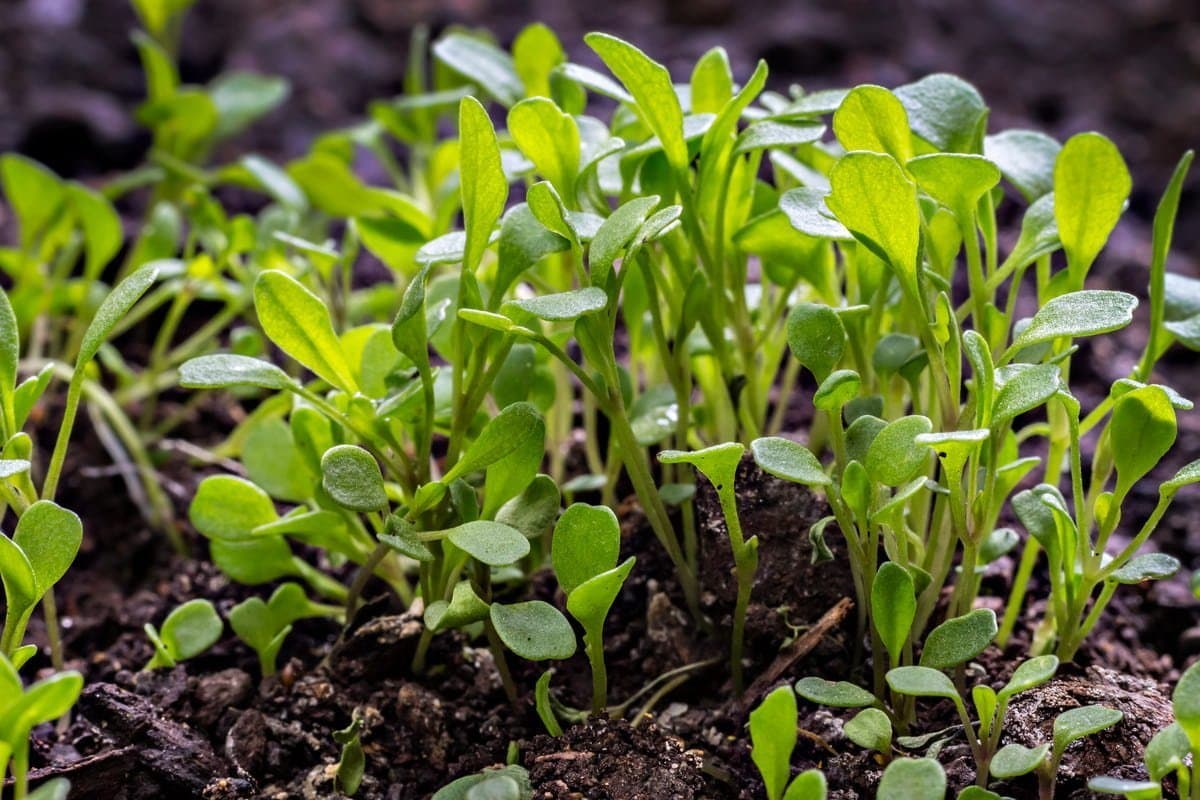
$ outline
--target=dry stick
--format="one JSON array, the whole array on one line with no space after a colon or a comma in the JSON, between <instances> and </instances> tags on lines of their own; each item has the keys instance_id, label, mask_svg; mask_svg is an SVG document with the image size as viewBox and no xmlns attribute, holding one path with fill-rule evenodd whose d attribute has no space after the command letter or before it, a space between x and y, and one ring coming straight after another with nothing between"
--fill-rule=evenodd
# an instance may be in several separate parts
<instances>
[{"instance_id":1,"label":"dry stick","mask_svg":"<svg viewBox=\"0 0 1200 800\"><path fill-rule=\"evenodd\" d=\"M777 683L779 679L801 659L810 653L832 631L842 624L854 604L852 598L844 597L824 613L820 619L776 658L769 668L748 687L741 701L745 707L755 706L763 695Z\"/></svg>"}]
</instances>

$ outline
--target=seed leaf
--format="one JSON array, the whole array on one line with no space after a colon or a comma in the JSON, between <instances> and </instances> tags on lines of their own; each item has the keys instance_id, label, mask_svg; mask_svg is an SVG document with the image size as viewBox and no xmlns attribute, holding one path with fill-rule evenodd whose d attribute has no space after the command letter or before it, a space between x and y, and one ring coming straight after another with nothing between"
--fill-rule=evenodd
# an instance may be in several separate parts
<instances>
[{"instance_id":1,"label":"seed leaf","mask_svg":"<svg viewBox=\"0 0 1200 800\"><path fill-rule=\"evenodd\" d=\"M959 701L958 693L950 679L942 671L926 666L906 666L892 669L886 673L886 681L893 690L902 694L919 697L939 697Z\"/></svg>"},{"instance_id":2,"label":"seed leaf","mask_svg":"<svg viewBox=\"0 0 1200 800\"><path fill-rule=\"evenodd\" d=\"M1014 671L1013 675L998 694L999 699L1003 700L1041 685L1052 679L1059 665L1059 661L1056 656L1049 655L1035 657L1022 662Z\"/></svg>"},{"instance_id":3,"label":"seed leaf","mask_svg":"<svg viewBox=\"0 0 1200 800\"><path fill-rule=\"evenodd\" d=\"M482 563L492 566L503 566L514 563L529 554L529 542L519 531L505 524L484 520L475 520L444 531L449 541Z\"/></svg>"},{"instance_id":4,"label":"seed leaf","mask_svg":"<svg viewBox=\"0 0 1200 800\"><path fill-rule=\"evenodd\" d=\"M991 413L991 425L993 430L1003 430L1016 417L1042 405L1057 393L1062 386L1061 369L1058 364L1014 365L998 374L1004 380L996 394Z\"/></svg>"},{"instance_id":5,"label":"seed leaf","mask_svg":"<svg viewBox=\"0 0 1200 800\"><path fill-rule=\"evenodd\" d=\"M911 131L940 150L958 153L978 153L982 144L982 137L989 110L975 87L951 74L935 73L910 84L898 87L894 93L906 109Z\"/></svg>"},{"instance_id":6,"label":"seed leaf","mask_svg":"<svg viewBox=\"0 0 1200 800\"><path fill-rule=\"evenodd\" d=\"M831 681L811 676L800 679L795 685L796 693L813 703L833 707L855 708L871 706L877 702L875 696L867 690L847 681Z\"/></svg>"},{"instance_id":7,"label":"seed leaf","mask_svg":"<svg viewBox=\"0 0 1200 800\"><path fill-rule=\"evenodd\" d=\"M584 40L599 56L634 98L638 113L660 142L669 164L677 171L685 169L688 162L687 146L683 134L683 112L669 73L665 67L652 60L636 47L618 38L603 33L589 33Z\"/></svg>"},{"instance_id":8,"label":"seed leaf","mask_svg":"<svg viewBox=\"0 0 1200 800\"><path fill-rule=\"evenodd\" d=\"M868 449L865 465L870 476L875 480L889 486L898 486L908 482L924 469L928 461L930 449L917 443L917 437L928 434L932 431L932 423L926 416L910 415L896 420L886 425L873 439Z\"/></svg>"},{"instance_id":9,"label":"seed leaf","mask_svg":"<svg viewBox=\"0 0 1200 800\"><path fill-rule=\"evenodd\" d=\"M387 507L388 500L379 464L372 455L362 448L352 445L338 445L327 451L322 458L321 466L323 487L333 500L345 508L362 513L381 510Z\"/></svg>"},{"instance_id":10,"label":"seed leaf","mask_svg":"<svg viewBox=\"0 0 1200 800\"><path fill-rule=\"evenodd\" d=\"M568 596L580 585L603 572L613 569L617 564L620 546L620 525L614 512L606 506L593 506L576 502L565 510L555 527L551 555L556 577Z\"/></svg>"},{"instance_id":11,"label":"seed leaf","mask_svg":"<svg viewBox=\"0 0 1200 800\"><path fill-rule=\"evenodd\" d=\"M158 636L151 636L152 640L157 639L155 653L144 669L174 666L177 662L191 658L205 651L219 639L223 630L223 624L212 603L206 599L194 599L183 604L172 611L164 621Z\"/></svg>"},{"instance_id":12,"label":"seed leaf","mask_svg":"<svg viewBox=\"0 0 1200 800\"><path fill-rule=\"evenodd\" d=\"M888 155L864 152L851 152L841 158L830 173L831 193L825 201L838 220L867 248L890 265L907 285L915 287L919 241L920 218L915 185L906 177L900 164Z\"/></svg>"},{"instance_id":13,"label":"seed leaf","mask_svg":"<svg viewBox=\"0 0 1200 800\"><path fill-rule=\"evenodd\" d=\"M831 479L817 459L808 448L796 442L779 437L762 437L751 442L751 451L758 466L768 473L778 478L810 486L826 486L831 484Z\"/></svg>"},{"instance_id":14,"label":"seed leaf","mask_svg":"<svg viewBox=\"0 0 1200 800\"><path fill-rule=\"evenodd\" d=\"M254 529L274 521L278 518L274 505L269 495L250 481L231 475L218 475L206 478L200 483L189 509L189 519L199 532L210 539L243 540L252 538Z\"/></svg>"},{"instance_id":15,"label":"seed leaf","mask_svg":"<svg viewBox=\"0 0 1200 800\"><path fill-rule=\"evenodd\" d=\"M1179 560L1165 553L1148 553L1136 556L1127 563L1112 573L1110 579L1122 584L1134 584L1149 580L1161 580L1170 577L1178 572L1181 567Z\"/></svg>"},{"instance_id":16,"label":"seed leaf","mask_svg":"<svg viewBox=\"0 0 1200 800\"><path fill-rule=\"evenodd\" d=\"M1200 482L1200 460L1196 460L1179 469L1177 473L1169 480L1163 483L1160 487L1160 493L1167 495L1172 495L1185 486Z\"/></svg>"},{"instance_id":17,"label":"seed leaf","mask_svg":"<svg viewBox=\"0 0 1200 800\"><path fill-rule=\"evenodd\" d=\"M827 192L814 187L803 187L787 191L780 197L779 208L784 213L792 227L804 234L818 238L838 240L849 240L853 238L848 230L839 222L831 217L826 204Z\"/></svg>"},{"instance_id":18,"label":"seed leaf","mask_svg":"<svg viewBox=\"0 0 1200 800\"><path fill-rule=\"evenodd\" d=\"M256 312L266 334L282 350L327 383L350 394L356 393L358 389L353 373L334 329L326 306L318 297L293 278L278 270L269 270L260 274L254 285L254 300Z\"/></svg>"},{"instance_id":19,"label":"seed leaf","mask_svg":"<svg viewBox=\"0 0 1200 800\"><path fill-rule=\"evenodd\" d=\"M825 775L821 770L815 768L804 771L794 779L783 796L783 800L826 800L828 790Z\"/></svg>"},{"instance_id":20,"label":"seed leaf","mask_svg":"<svg viewBox=\"0 0 1200 800\"><path fill-rule=\"evenodd\" d=\"M1175 412L1168 395L1160 387L1149 385L1123 395L1116 402L1108 428L1114 465L1117 473L1115 496L1122 499L1137 482L1153 469L1174 443L1177 433Z\"/></svg>"},{"instance_id":21,"label":"seed leaf","mask_svg":"<svg viewBox=\"0 0 1200 800\"><path fill-rule=\"evenodd\" d=\"M1161 781L1163 777L1185 765L1185 760L1190 753L1190 743L1182 727L1177 723L1173 723L1155 734L1145 748L1144 761L1148 772L1152 780Z\"/></svg>"},{"instance_id":22,"label":"seed leaf","mask_svg":"<svg viewBox=\"0 0 1200 800\"><path fill-rule=\"evenodd\" d=\"M782 797L790 776L790 761L797 737L797 708L794 693L790 687L782 686L772 690L749 716L749 728L752 745L751 758L761 774L769 800L778 800Z\"/></svg>"},{"instance_id":23,"label":"seed leaf","mask_svg":"<svg viewBox=\"0 0 1200 800\"><path fill-rule=\"evenodd\" d=\"M475 36L455 32L442 37L433 45L433 52L437 59L472 82L476 83L498 102L507 106L514 105L524 94L524 86L517 74L512 58L505 52L494 45Z\"/></svg>"},{"instance_id":24,"label":"seed leaf","mask_svg":"<svg viewBox=\"0 0 1200 800\"><path fill-rule=\"evenodd\" d=\"M884 771L876 796L878 800L943 800L946 793L946 777L943 769L938 762L930 758L900 758L891 762Z\"/></svg>"},{"instance_id":25,"label":"seed leaf","mask_svg":"<svg viewBox=\"0 0 1200 800\"><path fill-rule=\"evenodd\" d=\"M214 354L190 359L180 367L180 385L186 388L201 389L212 389L236 386L252 386L275 391L289 390L296 386L295 381L275 365L262 360L236 354Z\"/></svg>"},{"instance_id":26,"label":"seed leaf","mask_svg":"<svg viewBox=\"0 0 1200 800\"><path fill-rule=\"evenodd\" d=\"M960 222L969 219L981 197L999 183L1001 175L997 166L981 156L952 153L938 153L913 158L906 166L917 182L920 188L960 217Z\"/></svg>"},{"instance_id":27,"label":"seed leaf","mask_svg":"<svg viewBox=\"0 0 1200 800\"><path fill-rule=\"evenodd\" d=\"M800 363L811 371L818 382L824 381L842 358L846 340L846 331L838 314L828 306L811 303L800 303L793 307L788 316L786 332L788 345L793 355Z\"/></svg>"},{"instance_id":28,"label":"seed leaf","mask_svg":"<svg viewBox=\"0 0 1200 800\"><path fill-rule=\"evenodd\" d=\"M433 632L454 629L489 618L489 605L479 598L469 582L465 580L455 584L450 602L442 600L431 603L426 610L424 617L425 623Z\"/></svg>"},{"instance_id":29,"label":"seed leaf","mask_svg":"<svg viewBox=\"0 0 1200 800\"><path fill-rule=\"evenodd\" d=\"M485 469L520 447L528 437L536 435L545 428L541 416L532 404L521 402L507 406L486 425L462 457L443 477L442 482L448 484L455 479L475 471Z\"/></svg>"},{"instance_id":30,"label":"seed leaf","mask_svg":"<svg viewBox=\"0 0 1200 800\"><path fill-rule=\"evenodd\" d=\"M1193 751L1200 749L1200 661L1188 668L1180 678L1172 695L1173 710L1177 721L1188 737Z\"/></svg>"},{"instance_id":31,"label":"seed leaf","mask_svg":"<svg viewBox=\"0 0 1200 800\"><path fill-rule=\"evenodd\" d=\"M945 670L962 664L978 656L988 645L995 636L998 629L995 612L990 609L977 609L962 616L946 621L934 629L926 638L920 661L922 666Z\"/></svg>"},{"instance_id":32,"label":"seed leaf","mask_svg":"<svg viewBox=\"0 0 1200 800\"><path fill-rule=\"evenodd\" d=\"M907 114L899 99L890 91L880 86L862 85L851 90L845 97L833 116L833 129L838 142L848 151L868 151L881 154L888 154L901 163L907 162L912 156L912 142Z\"/></svg>"},{"instance_id":33,"label":"seed leaf","mask_svg":"<svg viewBox=\"0 0 1200 800\"><path fill-rule=\"evenodd\" d=\"M593 284L600 286L604 285L616 259L621 252L630 243L659 203L661 198L652 195L633 199L618 207L600 226L590 244L588 262Z\"/></svg>"},{"instance_id":34,"label":"seed leaf","mask_svg":"<svg viewBox=\"0 0 1200 800\"><path fill-rule=\"evenodd\" d=\"M865 708L854 717L845 723L843 730L846 736L857 745L866 749L874 750L884 753L890 752L893 730L890 720L884 712L877 708Z\"/></svg>"},{"instance_id":35,"label":"seed leaf","mask_svg":"<svg viewBox=\"0 0 1200 800\"><path fill-rule=\"evenodd\" d=\"M563 198L574 197L574 182L579 169L580 137L578 126L572 116L563 112L553 101L542 97L532 97L516 104L509 112L507 122L509 132L524 155L532 161L537 172L548 180Z\"/></svg>"},{"instance_id":36,"label":"seed leaf","mask_svg":"<svg viewBox=\"0 0 1200 800\"><path fill-rule=\"evenodd\" d=\"M462 211L466 236L462 263L466 271L474 273L478 268L497 222L503 213L508 194L508 183L503 170L498 142L492 122L482 104L469 95L460 102L459 116L461 192Z\"/></svg>"},{"instance_id":37,"label":"seed leaf","mask_svg":"<svg viewBox=\"0 0 1200 800\"><path fill-rule=\"evenodd\" d=\"M520 657L533 661L566 659L572 656L576 649L575 636L568 621L557 609L543 601L534 600L510 605L495 603L490 607L490 620L500 638L507 647Z\"/></svg>"},{"instance_id":38,"label":"seed leaf","mask_svg":"<svg viewBox=\"0 0 1200 800\"><path fill-rule=\"evenodd\" d=\"M1065 711L1054 720L1053 733L1054 755L1059 755L1072 743L1077 740L1109 728L1121 722L1124 716L1121 711L1098 705L1089 705Z\"/></svg>"},{"instance_id":39,"label":"seed leaf","mask_svg":"<svg viewBox=\"0 0 1200 800\"><path fill-rule=\"evenodd\" d=\"M1055 214L1062 243L1067 255L1069 270L1079 283L1107 241L1121 214L1131 189L1131 178L1121 154L1111 141L1098 133L1090 132L1074 135L1064 145L1056 158L1054 174Z\"/></svg>"},{"instance_id":40,"label":"seed leaf","mask_svg":"<svg viewBox=\"0 0 1200 800\"><path fill-rule=\"evenodd\" d=\"M1045 744L1032 748L1028 748L1016 743L1003 746L994 756L990 766L991 775L996 778L1003 779L1015 778L1032 772L1044 763L1050 751L1050 744Z\"/></svg>"},{"instance_id":41,"label":"seed leaf","mask_svg":"<svg viewBox=\"0 0 1200 800\"><path fill-rule=\"evenodd\" d=\"M103 301L85 332L81 341L80 350L76 362L77 366L91 362L115 326L132 308L158 278L159 269L152 265L148 265L137 270L121 281Z\"/></svg>"},{"instance_id":42,"label":"seed leaf","mask_svg":"<svg viewBox=\"0 0 1200 800\"><path fill-rule=\"evenodd\" d=\"M707 477L719 491L726 487L732 488L738 466L745 451L745 447L739 443L725 443L708 447L701 450L688 452L673 450L663 450L658 455L659 461L666 464L686 463L690 464Z\"/></svg>"},{"instance_id":43,"label":"seed leaf","mask_svg":"<svg viewBox=\"0 0 1200 800\"><path fill-rule=\"evenodd\" d=\"M636 558L631 556L619 565L611 569L593 576L577 586L567 594L567 610L584 626L585 630L600 629L627 578L636 562Z\"/></svg>"},{"instance_id":44,"label":"seed leaf","mask_svg":"<svg viewBox=\"0 0 1200 800\"><path fill-rule=\"evenodd\" d=\"M583 316L603 310L608 305L608 296L603 289L596 287L588 287L570 291L514 301L510 304L546 321L573 321Z\"/></svg>"},{"instance_id":45,"label":"seed leaf","mask_svg":"<svg viewBox=\"0 0 1200 800\"><path fill-rule=\"evenodd\" d=\"M984 138L984 156L999 167L1004 176L1031 204L1039 198L1052 192L1054 187L1054 168L1061 146L1057 141L1043 133L1027 130L1011 129Z\"/></svg>"},{"instance_id":46,"label":"seed leaf","mask_svg":"<svg viewBox=\"0 0 1200 800\"><path fill-rule=\"evenodd\" d=\"M880 566L872 584L871 597L872 620L893 664L899 663L904 645L910 635L916 611L916 600L914 584L910 573L897 563L889 561Z\"/></svg>"},{"instance_id":47,"label":"seed leaf","mask_svg":"<svg viewBox=\"0 0 1200 800\"><path fill-rule=\"evenodd\" d=\"M1060 296L1049 301L1041 308L1013 343L1012 348L1018 349L1064 337L1076 338L1101 334L1116 330L1126 326L1132 321L1132 314L1138 303L1137 298L1124 292L1103 290L1084 290Z\"/></svg>"},{"instance_id":48,"label":"seed leaf","mask_svg":"<svg viewBox=\"0 0 1200 800\"><path fill-rule=\"evenodd\" d=\"M1121 795L1130 800L1157 800L1162 797L1162 787L1160 783L1145 781L1131 780L1108 776L1091 778L1088 782L1087 788L1094 793Z\"/></svg>"},{"instance_id":49,"label":"seed leaf","mask_svg":"<svg viewBox=\"0 0 1200 800\"><path fill-rule=\"evenodd\" d=\"M18 519L13 539L27 557L35 578L35 592L39 597L47 593L66 573L77 555L82 539L82 523L77 515L49 500L41 500L32 504Z\"/></svg>"}]
</instances>

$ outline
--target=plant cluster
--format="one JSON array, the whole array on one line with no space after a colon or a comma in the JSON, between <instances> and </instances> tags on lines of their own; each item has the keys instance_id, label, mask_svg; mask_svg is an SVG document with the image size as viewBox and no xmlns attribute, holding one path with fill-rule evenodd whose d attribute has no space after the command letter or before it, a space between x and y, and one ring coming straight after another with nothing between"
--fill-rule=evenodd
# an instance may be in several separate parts
<instances>
[{"instance_id":1,"label":"plant cluster","mask_svg":"<svg viewBox=\"0 0 1200 800\"><path fill-rule=\"evenodd\" d=\"M1170 451L1189 400L1154 380L1154 365L1173 343L1200 350L1200 282L1165 272L1175 217L1192 154L1183 156L1157 210L1147 284L1149 328L1141 358L1096 407L1084 408L1069 380L1083 341L1128 327L1139 300L1126 292L1089 288L1088 276L1125 207L1132 182L1117 147L1096 132L1059 141L1028 130L988 131L988 106L968 82L941 73L898 88L771 92L763 62L739 85L721 48L705 53L684 84L631 43L600 33L585 39L612 76L571 62L549 28L530 25L506 52L480 32L452 29L431 45L418 31L403 95L372 104L363 123L322 135L303 156L281 166L255 154L220 164L217 148L286 98L283 81L237 72L200 87L182 84L175 59L185 6L134 0L145 30L135 37L148 88L137 118L154 134L149 163L94 192L15 155L0 160L0 179L20 226L20 245L0 253L11 286L0 305L0 504L16 518L13 536L0 536L6 614L0 645L0 696L30 710L0 717L0 746L23 798L29 728L70 708L82 679L66 671L24 690L16 672L33 654L24 626L40 600L60 670L53 591L79 550L81 521L54 501L81 402L151 522L184 548L153 466L177 425L217 390L245 408L244 418L214 450L186 444L197 460L236 467L201 481L187 513L215 565L234 582L275 588L228 611L230 626L270 678L295 623L319 616L350 626L368 592L385 587L425 623L410 669L425 672L433 638L454 630L487 643L511 703L523 701L508 658L558 662L576 654L578 623L593 682L589 711L571 710L551 695L549 670L536 685L536 710L553 735L564 721L625 711L636 697L611 707L604 653L604 622L638 560L623 554L617 487L628 480L697 627L729 640L729 675L739 696L744 688L744 633L760 552L739 521L737 473L747 454L767 473L823 494L830 514L805 532L816 554L832 557L824 537L843 538L857 607L856 664L871 663L870 687L810 678L772 692L749 717L753 754L771 800L825 797L825 778L816 770L791 778L798 694L812 702L858 710L845 734L887 762L879 797L942 797L946 775L912 732L918 697L950 700L974 757L979 785L959 796L990 797L989 780L1036 773L1047 797L1066 746L1121 721L1119 712L1096 706L1063 713L1051 741L1033 750L1003 741L1009 700L1046 682L1081 649L1119 585L1172 576L1180 564L1168 555L1141 552L1181 488L1200 480L1199 461L1158 485L1158 503L1123 547L1110 546L1140 487ZM712 483L722 510L738 589L730 632L715 631L702 610L694 474ZM966 686L966 665L1021 624L1031 576L1044 556L1050 589L1027 656L1004 687ZM201 654L222 637L225 623L208 600L190 601L147 630L155 670ZM26 420L55 377L66 380L64 421L38 490ZM1176 694L1180 722L1146 758L1152 780L1189 770L1188 676ZM436 797L527 797L529 777L514 766L457 780ZM1019 563L1002 618L976 607L985 568L1010 552ZM341 733L340 790L353 795L365 771L358 717ZM113 201L132 192L148 196L144 224L125 250ZM152 329L147 363L132 365L107 340L140 326ZM229 214L217 198L229 186L261 196L257 214ZM806 442L781 436L788 407L813 409ZM552 568L563 602L529 598L533 575ZM353 268L368 255L386 267L388 279L361 287ZM369 186L352 169L363 156L381 164L390 183ZM1150 798L1158 787L1098 781L1099 788ZM164 412L161 394L188 390L180 411ZM653 700L687 673L664 675ZM1001 222L1022 217L1011 243Z\"/></svg>"}]
</instances>

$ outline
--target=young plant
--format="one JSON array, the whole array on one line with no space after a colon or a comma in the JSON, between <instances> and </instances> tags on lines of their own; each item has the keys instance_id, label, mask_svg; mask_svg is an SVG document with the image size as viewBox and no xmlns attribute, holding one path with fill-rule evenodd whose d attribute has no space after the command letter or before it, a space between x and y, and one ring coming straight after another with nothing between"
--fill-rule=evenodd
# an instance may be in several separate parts
<instances>
[{"instance_id":1,"label":"young plant","mask_svg":"<svg viewBox=\"0 0 1200 800\"><path fill-rule=\"evenodd\" d=\"M1017 744L1009 744L997 751L991 763L991 774L996 778L1009 779L1032 773L1037 774L1040 800L1053 800L1056 779L1063 754L1068 746L1078 740L1117 725L1123 718L1122 712L1099 705L1091 705L1067 710L1057 716L1053 723L1053 743L1030 748Z\"/></svg>"},{"instance_id":2,"label":"young plant","mask_svg":"<svg viewBox=\"0 0 1200 800\"><path fill-rule=\"evenodd\" d=\"M207 650L219 640L224 626L212 603L206 599L193 599L172 610L158 630L150 623L145 623L144 630L154 649L154 653L143 669L147 671L163 668L171 668L181 661L193 658Z\"/></svg>"},{"instance_id":3,"label":"young plant","mask_svg":"<svg viewBox=\"0 0 1200 800\"><path fill-rule=\"evenodd\" d=\"M590 506L576 503L566 509L555 526L552 544L551 557L556 577L567 597L567 611L583 626L585 650L591 667L593 687L592 713L598 715L603 713L607 705L607 676L603 648L603 630L606 617L636 561L633 556L618 565L620 545L620 524L612 510L602 506Z\"/></svg>"},{"instance_id":4,"label":"young plant","mask_svg":"<svg viewBox=\"0 0 1200 800\"><path fill-rule=\"evenodd\" d=\"M254 650L258 657L263 678L275 675L277 657L295 622L305 618L324 617L341 620L345 611L341 607L311 602L299 584L286 582L278 587L266 602L257 597L251 597L232 608L228 615L231 628L240 639Z\"/></svg>"},{"instance_id":5,"label":"young plant","mask_svg":"<svg viewBox=\"0 0 1200 800\"><path fill-rule=\"evenodd\" d=\"M503 767L488 768L478 773L460 778L447 785L434 794L432 800L531 800L533 793L527 770L518 765L508 765Z\"/></svg>"},{"instance_id":6,"label":"young plant","mask_svg":"<svg viewBox=\"0 0 1200 800\"><path fill-rule=\"evenodd\" d=\"M740 696L743 688L743 657L745 621L758 564L758 537L744 538L737 507L736 475L745 447L739 444L733 443L713 446L697 452L662 451L658 459L665 464L689 463L707 478L716 490L725 520L730 548L735 567L737 590L731 637L730 668L735 692Z\"/></svg>"},{"instance_id":7,"label":"young plant","mask_svg":"<svg viewBox=\"0 0 1200 800\"><path fill-rule=\"evenodd\" d=\"M0 653L0 784L10 772L14 781L13 794L14 800L27 800L34 797L53 798L60 795L63 789L62 782L52 782L30 794L28 784L30 733L37 725L60 718L70 710L78 698L83 686L83 678L77 671L59 672L24 688L16 668L6 656Z\"/></svg>"},{"instance_id":8,"label":"young plant","mask_svg":"<svg viewBox=\"0 0 1200 800\"><path fill-rule=\"evenodd\" d=\"M1158 800L1165 796L1164 780L1172 775L1176 779L1177 797L1194 799L1200 796L1200 776L1196 775L1197 755L1200 750L1200 664L1193 664L1182 675L1172 695L1172 703L1176 721L1156 733L1145 748L1143 759L1149 781L1131 780L1107 776L1091 778L1087 786L1095 793L1120 795L1132 800Z\"/></svg>"},{"instance_id":9,"label":"young plant","mask_svg":"<svg viewBox=\"0 0 1200 800\"><path fill-rule=\"evenodd\" d=\"M361 712L355 708L351 722L345 729L335 731L333 735L336 742L342 746L340 758L335 768L335 786L341 794L352 797L356 794L363 780L365 768L365 755L361 742L363 719Z\"/></svg>"},{"instance_id":10,"label":"young plant","mask_svg":"<svg viewBox=\"0 0 1200 800\"><path fill-rule=\"evenodd\" d=\"M827 792L825 776L818 770L808 770L792 779L790 762L797 738L797 709L794 692L790 687L782 686L770 692L749 716L749 729L751 741L751 757L764 782L768 800L824 800Z\"/></svg>"}]
</instances>

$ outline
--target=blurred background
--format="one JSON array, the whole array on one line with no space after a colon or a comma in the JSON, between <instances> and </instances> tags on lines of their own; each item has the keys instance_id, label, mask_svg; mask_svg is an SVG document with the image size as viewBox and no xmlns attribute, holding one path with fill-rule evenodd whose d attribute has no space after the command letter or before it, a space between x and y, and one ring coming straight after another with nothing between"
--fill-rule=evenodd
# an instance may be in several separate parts
<instances>
[{"instance_id":1,"label":"blurred background","mask_svg":"<svg viewBox=\"0 0 1200 800\"><path fill-rule=\"evenodd\" d=\"M1147 219L1178 155L1200 139L1200 4L1197 0L725 0L198 0L187 21L182 48L183 80L203 83L227 68L252 69L288 77L293 87L290 102L231 146L283 159L303 152L317 131L358 119L371 99L400 92L409 33L415 24L429 24L435 33L450 23L489 27L505 47L528 21L543 20L558 32L574 61L599 65L580 39L589 30L604 30L634 41L685 79L698 55L717 43L727 48L738 76L747 76L758 58L768 59L774 89L795 83L814 88L868 82L894 86L933 71L954 71L979 87L992 108L991 130L1015 126L1039 128L1063 138L1080 130L1099 129L1117 141L1134 174L1133 221L1112 245L1135 261L1144 239L1136 223ZM136 22L126 0L0 0L0 151L20 150L70 177L94 177L137 165L149 141L131 115L143 95L142 73L129 34ZM1200 255L1200 184L1194 176L1176 233L1181 257Z\"/></svg>"}]
</instances>

